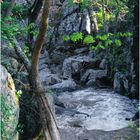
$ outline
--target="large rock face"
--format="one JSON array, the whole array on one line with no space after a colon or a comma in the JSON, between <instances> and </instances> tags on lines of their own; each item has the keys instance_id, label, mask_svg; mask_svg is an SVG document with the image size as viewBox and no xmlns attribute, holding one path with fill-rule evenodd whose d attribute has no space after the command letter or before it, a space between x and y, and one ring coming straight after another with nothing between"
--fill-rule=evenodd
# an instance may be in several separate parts
<instances>
[{"instance_id":1,"label":"large rock face","mask_svg":"<svg viewBox=\"0 0 140 140\"><path fill-rule=\"evenodd\" d=\"M60 1L55 3L51 5L50 16L50 22L54 31L53 34L53 38L51 38L52 43L55 44L62 44L63 42L63 36L69 35L74 32L82 32L86 34L90 34L94 32L95 30L94 25L95 27L94 19L96 19L96 16L93 10L94 9L88 9L88 8L83 10L83 12L79 7L79 6L75 4L75 5L68 6L68 0L64 1ZM93 18L93 12L95 16ZM55 19L51 17L56 17L56 19ZM56 23L56 21L57 21L59 22ZM51 33L51 28L50 31ZM55 23L55 26L54 24Z\"/></svg>"},{"instance_id":2,"label":"large rock face","mask_svg":"<svg viewBox=\"0 0 140 140\"><path fill-rule=\"evenodd\" d=\"M19 109L18 100L15 93L16 92L15 87L13 80L11 76L7 71L2 65L0 65L1 77L1 82L0 86L1 92L1 104L2 110L1 114L2 118L2 135L1 135L3 140L5 139L18 140L18 135L16 129L18 122L19 113Z\"/></svg>"}]
</instances>

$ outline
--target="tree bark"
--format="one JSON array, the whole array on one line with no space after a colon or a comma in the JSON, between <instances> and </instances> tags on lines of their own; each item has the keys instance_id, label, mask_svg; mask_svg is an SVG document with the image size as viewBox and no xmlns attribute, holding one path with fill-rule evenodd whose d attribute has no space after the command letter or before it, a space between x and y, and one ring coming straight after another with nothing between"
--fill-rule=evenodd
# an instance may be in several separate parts
<instances>
[{"instance_id":1,"label":"tree bark","mask_svg":"<svg viewBox=\"0 0 140 140\"><path fill-rule=\"evenodd\" d=\"M53 114L50 108L48 99L45 96L43 87L41 83L41 81L39 77L39 72L38 68L39 63L40 51L41 51L45 36L48 25L48 20L49 12L50 2L49 0L45 0L44 2L44 6L42 16L41 24L39 32L39 34L35 43L34 49L32 57L32 69L31 73L32 79L33 91L38 97L38 104L40 109L40 113L41 121L45 138L47 140L60 140L60 136L58 128Z\"/></svg>"}]
</instances>

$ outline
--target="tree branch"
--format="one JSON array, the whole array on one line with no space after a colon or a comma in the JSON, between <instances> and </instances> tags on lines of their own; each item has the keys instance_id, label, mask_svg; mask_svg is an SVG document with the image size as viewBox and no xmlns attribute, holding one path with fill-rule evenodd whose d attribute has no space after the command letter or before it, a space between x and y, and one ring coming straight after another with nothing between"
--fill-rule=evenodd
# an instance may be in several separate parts
<instances>
[{"instance_id":1,"label":"tree branch","mask_svg":"<svg viewBox=\"0 0 140 140\"><path fill-rule=\"evenodd\" d=\"M23 51L20 46L15 37L14 40L14 45L15 51L19 58L23 63L29 74L31 71L31 64L28 58Z\"/></svg>"}]
</instances>

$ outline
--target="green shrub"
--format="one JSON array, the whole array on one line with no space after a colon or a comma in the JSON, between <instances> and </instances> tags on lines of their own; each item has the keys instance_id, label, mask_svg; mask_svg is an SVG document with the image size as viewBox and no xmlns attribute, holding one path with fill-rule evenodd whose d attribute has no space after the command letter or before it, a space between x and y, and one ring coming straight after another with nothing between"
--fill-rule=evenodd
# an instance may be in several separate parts
<instances>
[{"instance_id":1,"label":"green shrub","mask_svg":"<svg viewBox=\"0 0 140 140\"><path fill-rule=\"evenodd\" d=\"M74 32L70 37L71 41L75 43L83 39L83 34L80 32Z\"/></svg>"},{"instance_id":2,"label":"green shrub","mask_svg":"<svg viewBox=\"0 0 140 140\"><path fill-rule=\"evenodd\" d=\"M99 57L105 58L108 63L112 66L112 73L114 73L117 69L123 72L126 66L126 56L128 52L126 50L124 53L123 49L125 49L125 45L123 45L125 39L127 38L131 38L133 34L129 32L119 32L115 34L111 33L101 34L99 34L94 37L90 35L88 35L84 36L83 33L79 32L75 32L70 36L64 36L63 40L66 41L72 41L73 45L72 43L73 46L78 45L78 43L83 46L84 45L88 47L89 47L90 51L94 51L96 55L97 59ZM129 50L128 48L127 50Z\"/></svg>"},{"instance_id":3,"label":"green shrub","mask_svg":"<svg viewBox=\"0 0 140 140\"><path fill-rule=\"evenodd\" d=\"M13 8L12 11L11 11L13 16L17 16L18 18L25 17L26 14L27 16L28 8L27 9L26 5L21 5L16 3ZM4 1L1 6L2 12L4 11L4 13L9 6L9 3L11 2Z\"/></svg>"}]
</instances>

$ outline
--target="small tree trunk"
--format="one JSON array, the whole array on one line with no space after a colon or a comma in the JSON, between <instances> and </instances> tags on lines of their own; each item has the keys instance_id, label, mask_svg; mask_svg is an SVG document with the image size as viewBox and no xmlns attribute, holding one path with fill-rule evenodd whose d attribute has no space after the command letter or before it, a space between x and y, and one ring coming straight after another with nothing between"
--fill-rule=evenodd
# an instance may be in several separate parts
<instances>
[{"instance_id":1,"label":"small tree trunk","mask_svg":"<svg viewBox=\"0 0 140 140\"><path fill-rule=\"evenodd\" d=\"M93 12L93 17L94 29L94 30L97 34L99 30L97 21L96 14L97 13Z\"/></svg>"},{"instance_id":2,"label":"small tree trunk","mask_svg":"<svg viewBox=\"0 0 140 140\"><path fill-rule=\"evenodd\" d=\"M89 11L91 23L94 25L94 31L96 34L99 30L97 20L95 10L94 12L93 7L89 7Z\"/></svg>"},{"instance_id":3,"label":"small tree trunk","mask_svg":"<svg viewBox=\"0 0 140 140\"><path fill-rule=\"evenodd\" d=\"M38 98L38 103L40 110L40 116L43 129L44 135L46 140L60 140L60 137L58 128L53 114L50 108L49 103L47 97L45 97L43 86L42 87L41 81L39 77L39 73L38 68L39 63L40 51L41 51L45 36L46 31L48 26L48 16L49 12L50 2L49 0L45 0L44 3L44 7L42 15L42 19L41 22L42 22L40 27L39 34L35 43L35 45L32 57L32 71L31 69L32 83L34 92Z\"/></svg>"},{"instance_id":4,"label":"small tree trunk","mask_svg":"<svg viewBox=\"0 0 140 140\"><path fill-rule=\"evenodd\" d=\"M35 0L33 4L29 10L28 13L28 25L32 24L30 23L35 23L35 22L37 19L43 5L43 0ZM34 37L33 32L34 28L30 28L29 32L28 33L27 45L29 46L31 53L33 49L32 46L34 41L33 38Z\"/></svg>"},{"instance_id":5,"label":"small tree trunk","mask_svg":"<svg viewBox=\"0 0 140 140\"><path fill-rule=\"evenodd\" d=\"M102 14L103 18L102 21L103 19L103 24L104 32L106 32L106 23L105 10L105 4L104 0L102 0Z\"/></svg>"}]
</instances>

